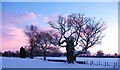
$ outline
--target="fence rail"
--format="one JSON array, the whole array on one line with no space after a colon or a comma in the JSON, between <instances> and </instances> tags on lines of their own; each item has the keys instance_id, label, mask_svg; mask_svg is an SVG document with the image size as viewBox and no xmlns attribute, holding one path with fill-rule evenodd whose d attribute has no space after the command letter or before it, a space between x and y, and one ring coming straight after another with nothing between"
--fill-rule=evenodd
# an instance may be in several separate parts
<instances>
[{"instance_id":1,"label":"fence rail","mask_svg":"<svg viewBox=\"0 0 120 70\"><path fill-rule=\"evenodd\" d=\"M91 60L90 61L86 60L81 60L84 62L86 63L84 64L94 65L105 66L106 68L109 67L118 68L118 62L110 62L106 61L104 62ZM80 61L80 60L79 59L79 61Z\"/></svg>"}]
</instances>

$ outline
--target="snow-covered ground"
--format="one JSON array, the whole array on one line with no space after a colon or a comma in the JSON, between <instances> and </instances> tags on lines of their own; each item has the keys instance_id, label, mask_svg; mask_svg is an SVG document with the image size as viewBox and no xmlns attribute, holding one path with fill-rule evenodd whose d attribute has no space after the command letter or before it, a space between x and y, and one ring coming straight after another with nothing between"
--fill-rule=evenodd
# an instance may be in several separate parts
<instances>
[{"instance_id":1,"label":"snow-covered ground","mask_svg":"<svg viewBox=\"0 0 120 70\"><path fill-rule=\"evenodd\" d=\"M58 62L44 61L41 59L44 57L36 57L33 59L26 58L24 59L20 58L16 58L10 57L11 58L5 57L0 57L1 60L2 58L2 68L117 68L118 66L118 58L86 58L80 57L82 58L77 58L77 60L84 61L88 62L88 64L78 64L76 63L72 64L68 64L64 62ZM47 57L47 59L59 59L66 60L66 57ZM105 62L108 62L108 66L107 63L105 66ZM117 63L117 65L114 65L114 63ZM90 63L93 62L93 64Z\"/></svg>"}]
</instances>

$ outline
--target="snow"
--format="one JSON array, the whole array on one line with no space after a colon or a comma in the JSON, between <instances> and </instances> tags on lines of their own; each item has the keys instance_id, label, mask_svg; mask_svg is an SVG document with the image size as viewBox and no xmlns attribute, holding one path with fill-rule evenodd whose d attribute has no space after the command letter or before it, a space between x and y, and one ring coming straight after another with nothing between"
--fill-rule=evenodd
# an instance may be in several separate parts
<instances>
[{"instance_id":1,"label":"snow","mask_svg":"<svg viewBox=\"0 0 120 70\"><path fill-rule=\"evenodd\" d=\"M43 61L43 58L42 60L43 57L35 57L34 59L24 58L26 59L12 57L8 58L10 57L0 57L1 60L2 58L2 68L114 68L115 66L114 67L114 62L117 62L118 64L118 58L86 58L80 57L82 58L77 58L77 60L78 60L82 61L80 60L88 61L88 64L78 64L76 63L72 64L68 64L64 62L55 62L47 61ZM47 57L47 59L59 59L66 60L66 57ZM105 62L107 62L110 64L107 66L105 66ZM101 64L99 65L97 65L97 61L100 61ZM90 61L93 61L94 63L95 64L90 64Z\"/></svg>"}]
</instances>

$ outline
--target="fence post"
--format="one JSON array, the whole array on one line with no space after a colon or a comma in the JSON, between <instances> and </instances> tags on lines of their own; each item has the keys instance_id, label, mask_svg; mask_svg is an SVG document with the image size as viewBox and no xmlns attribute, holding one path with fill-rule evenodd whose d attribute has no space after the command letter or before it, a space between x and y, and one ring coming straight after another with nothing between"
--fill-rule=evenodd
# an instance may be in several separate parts
<instances>
[{"instance_id":1,"label":"fence post","mask_svg":"<svg viewBox=\"0 0 120 70\"><path fill-rule=\"evenodd\" d=\"M100 61L97 61L97 65L100 65Z\"/></svg>"},{"instance_id":2,"label":"fence post","mask_svg":"<svg viewBox=\"0 0 120 70\"><path fill-rule=\"evenodd\" d=\"M105 63L105 68L106 66L106 61Z\"/></svg>"},{"instance_id":3,"label":"fence post","mask_svg":"<svg viewBox=\"0 0 120 70\"><path fill-rule=\"evenodd\" d=\"M92 64L94 64L94 61L92 61Z\"/></svg>"},{"instance_id":4,"label":"fence post","mask_svg":"<svg viewBox=\"0 0 120 70\"><path fill-rule=\"evenodd\" d=\"M107 61L107 65L108 67L108 63Z\"/></svg>"},{"instance_id":5,"label":"fence post","mask_svg":"<svg viewBox=\"0 0 120 70\"><path fill-rule=\"evenodd\" d=\"M93 60L89 62L91 63L90 64L92 65L93 64Z\"/></svg>"},{"instance_id":6,"label":"fence post","mask_svg":"<svg viewBox=\"0 0 120 70\"><path fill-rule=\"evenodd\" d=\"M117 63L116 61L116 65L117 67Z\"/></svg>"},{"instance_id":7,"label":"fence post","mask_svg":"<svg viewBox=\"0 0 120 70\"><path fill-rule=\"evenodd\" d=\"M99 60L99 64L100 66L100 62Z\"/></svg>"},{"instance_id":8,"label":"fence post","mask_svg":"<svg viewBox=\"0 0 120 70\"><path fill-rule=\"evenodd\" d=\"M98 66L98 62L97 60L97 64Z\"/></svg>"},{"instance_id":9,"label":"fence post","mask_svg":"<svg viewBox=\"0 0 120 70\"><path fill-rule=\"evenodd\" d=\"M86 61L86 64L88 64L88 61Z\"/></svg>"},{"instance_id":10,"label":"fence post","mask_svg":"<svg viewBox=\"0 0 120 70\"><path fill-rule=\"evenodd\" d=\"M114 63L114 69L115 67L115 61Z\"/></svg>"},{"instance_id":11,"label":"fence post","mask_svg":"<svg viewBox=\"0 0 120 70\"><path fill-rule=\"evenodd\" d=\"M90 64L91 66L91 62L90 60Z\"/></svg>"}]
</instances>

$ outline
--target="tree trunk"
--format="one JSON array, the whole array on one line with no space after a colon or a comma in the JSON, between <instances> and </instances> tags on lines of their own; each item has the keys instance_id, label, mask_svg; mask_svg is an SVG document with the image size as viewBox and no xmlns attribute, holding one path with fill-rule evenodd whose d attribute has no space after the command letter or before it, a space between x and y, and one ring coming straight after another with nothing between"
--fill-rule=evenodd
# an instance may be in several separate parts
<instances>
[{"instance_id":1,"label":"tree trunk","mask_svg":"<svg viewBox=\"0 0 120 70\"><path fill-rule=\"evenodd\" d=\"M73 59L76 63L76 56L77 58L76 54L74 57L73 55Z\"/></svg>"},{"instance_id":2,"label":"tree trunk","mask_svg":"<svg viewBox=\"0 0 120 70\"><path fill-rule=\"evenodd\" d=\"M70 60L70 54L67 50L67 63L71 63Z\"/></svg>"},{"instance_id":3,"label":"tree trunk","mask_svg":"<svg viewBox=\"0 0 120 70\"><path fill-rule=\"evenodd\" d=\"M30 58L33 59L33 49L31 49L30 52Z\"/></svg>"},{"instance_id":4,"label":"tree trunk","mask_svg":"<svg viewBox=\"0 0 120 70\"><path fill-rule=\"evenodd\" d=\"M46 61L46 51L45 50L43 51L44 61Z\"/></svg>"},{"instance_id":5,"label":"tree trunk","mask_svg":"<svg viewBox=\"0 0 120 70\"><path fill-rule=\"evenodd\" d=\"M34 45L35 47L33 40L31 42L30 54L30 58L33 59L33 55Z\"/></svg>"},{"instance_id":6,"label":"tree trunk","mask_svg":"<svg viewBox=\"0 0 120 70\"><path fill-rule=\"evenodd\" d=\"M74 57L73 59L74 55L73 57L73 51L67 48L66 47L67 51L67 63L74 63Z\"/></svg>"}]
</instances>

